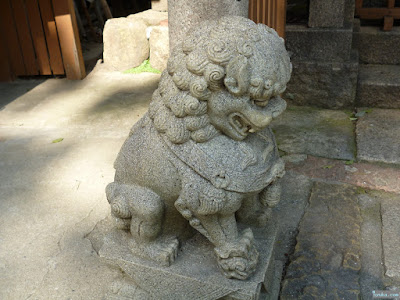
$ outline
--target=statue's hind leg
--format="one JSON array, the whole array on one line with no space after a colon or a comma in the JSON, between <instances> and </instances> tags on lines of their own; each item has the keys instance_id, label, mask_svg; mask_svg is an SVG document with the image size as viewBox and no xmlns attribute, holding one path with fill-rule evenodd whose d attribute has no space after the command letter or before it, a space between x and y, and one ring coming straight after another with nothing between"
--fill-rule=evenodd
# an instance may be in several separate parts
<instances>
[{"instance_id":1,"label":"statue's hind leg","mask_svg":"<svg viewBox=\"0 0 400 300\"><path fill-rule=\"evenodd\" d=\"M266 225L272 214L272 208L276 206L279 202L281 197L281 180L282 179L278 178L258 194L249 196L248 198L244 200L241 207L236 214L239 222L258 227L263 227Z\"/></svg>"},{"instance_id":2,"label":"statue's hind leg","mask_svg":"<svg viewBox=\"0 0 400 300\"><path fill-rule=\"evenodd\" d=\"M131 185L112 183L106 187L107 197L111 205L112 214L117 217L117 225L122 223L128 226L132 237L130 245L132 252L140 256L154 260L164 265L168 265L173 262L177 254L178 246L178 240L174 237L165 237L161 236L162 230L162 224L164 213L164 203L160 196L151 190L134 184Z\"/></svg>"}]
</instances>

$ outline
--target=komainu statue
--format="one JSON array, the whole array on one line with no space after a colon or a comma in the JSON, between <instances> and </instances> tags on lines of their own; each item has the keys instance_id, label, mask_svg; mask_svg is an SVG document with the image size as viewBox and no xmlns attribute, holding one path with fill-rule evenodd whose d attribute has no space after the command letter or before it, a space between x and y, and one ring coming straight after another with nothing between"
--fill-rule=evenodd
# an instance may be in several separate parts
<instances>
[{"instance_id":1,"label":"komainu statue","mask_svg":"<svg viewBox=\"0 0 400 300\"><path fill-rule=\"evenodd\" d=\"M279 155L273 134L268 126L272 120L285 110L286 104L280 95L285 89L291 73L291 64L282 39L274 30L245 18L231 16L207 22L191 31L179 46L175 47L168 62L167 68L162 74L158 89L154 92L148 113L133 127L115 162L115 181L106 187L107 197L118 227L130 231L131 237L130 249L137 255L167 265L173 263L178 254L179 244L193 234L193 228L200 232L213 244L217 262L226 277L245 280L254 272L257 266L258 255L251 228L238 232L237 221L254 226L264 226L270 214L271 208L278 203L280 196L280 179L284 173L284 164Z\"/></svg>"}]
</instances>

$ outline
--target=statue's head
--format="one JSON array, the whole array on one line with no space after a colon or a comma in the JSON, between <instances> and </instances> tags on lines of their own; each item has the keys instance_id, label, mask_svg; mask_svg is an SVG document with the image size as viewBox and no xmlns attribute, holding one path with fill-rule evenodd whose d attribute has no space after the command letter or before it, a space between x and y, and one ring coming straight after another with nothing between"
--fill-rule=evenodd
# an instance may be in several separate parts
<instances>
[{"instance_id":1,"label":"statue's head","mask_svg":"<svg viewBox=\"0 0 400 300\"><path fill-rule=\"evenodd\" d=\"M174 48L170 56L167 68L162 74L159 87L154 93L149 113L158 131L165 134L174 143L183 143L191 139L197 142L205 142L217 135L222 133L235 140L243 140L250 134L268 126L272 119L284 111L286 103L279 95L283 93L290 78L291 70L290 60L283 41L274 30L262 24L257 24L246 18L229 16L215 21L208 21L190 32L180 45Z\"/></svg>"}]
</instances>

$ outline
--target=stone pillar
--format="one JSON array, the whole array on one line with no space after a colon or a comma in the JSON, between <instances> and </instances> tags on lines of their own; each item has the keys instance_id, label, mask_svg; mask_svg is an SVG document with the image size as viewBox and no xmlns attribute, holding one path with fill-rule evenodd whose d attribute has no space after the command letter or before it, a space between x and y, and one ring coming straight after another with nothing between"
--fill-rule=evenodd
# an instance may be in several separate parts
<instances>
[{"instance_id":1,"label":"stone pillar","mask_svg":"<svg viewBox=\"0 0 400 300\"><path fill-rule=\"evenodd\" d=\"M199 0L195 1L187 0L168 0L168 16L170 49L172 49L182 38L190 28L207 19L214 20L220 17L228 15L236 15L248 18L248 12L249 0Z\"/></svg>"},{"instance_id":2,"label":"stone pillar","mask_svg":"<svg viewBox=\"0 0 400 300\"><path fill-rule=\"evenodd\" d=\"M309 17L308 26L312 28L348 28L352 27L353 23L355 6L355 0L310 0Z\"/></svg>"},{"instance_id":3,"label":"stone pillar","mask_svg":"<svg viewBox=\"0 0 400 300\"><path fill-rule=\"evenodd\" d=\"M339 28L343 27L344 23L345 13L344 15L345 5L345 0L310 0L309 17L309 21L308 23L309 27L314 27L327 28L325 27Z\"/></svg>"}]
</instances>

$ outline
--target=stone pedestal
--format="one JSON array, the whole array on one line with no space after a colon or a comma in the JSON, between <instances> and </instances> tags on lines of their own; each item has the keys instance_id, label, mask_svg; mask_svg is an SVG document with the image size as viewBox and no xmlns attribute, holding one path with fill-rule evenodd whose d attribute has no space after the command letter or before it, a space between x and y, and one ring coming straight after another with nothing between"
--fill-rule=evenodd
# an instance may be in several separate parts
<instances>
[{"instance_id":1,"label":"stone pedestal","mask_svg":"<svg viewBox=\"0 0 400 300\"><path fill-rule=\"evenodd\" d=\"M270 224L264 229L253 229L256 239L256 245L259 252L259 262L255 274L245 281L229 279L222 275L216 264L216 258L211 243L198 233L182 245L177 259L170 267L162 267L152 262L133 256L128 247L128 233L123 231L110 231L104 240L104 243L98 254L112 264L117 266L130 278L125 281L124 294L108 294L109 299L138 299L136 294L140 293L142 299L161 299L165 300L194 299L207 299L211 300L220 299L230 300L271 299L275 298L279 289L279 276L282 266L276 270L273 252L277 228Z\"/></svg>"},{"instance_id":2,"label":"stone pedestal","mask_svg":"<svg viewBox=\"0 0 400 300\"><path fill-rule=\"evenodd\" d=\"M196 1L194 5L192 1L184 0L168 0L168 17L169 23L170 45L171 51L185 35L189 29L198 25L199 23L208 19L215 20L221 17L230 15L248 17L248 12L249 0L234 1L230 0L221 0L217 1L201 0Z\"/></svg>"},{"instance_id":3,"label":"stone pedestal","mask_svg":"<svg viewBox=\"0 0 400 300\"><path fill-rule=\"evenodd\" d=\"M333 1L311 0L310 3L308 27L301 25L290 25L286 27L286 46L291 55L291 59L293 66L293 73L286 94L286 100L297 105L311 105L326 108L341 108L354 106L356 94L358 69L358 56L352 48L354 9L354 0L345 1L341 0Z\"/></svg>"},{"instance_id":4,"label":"stone pedestal","mask_svg":"<svg viewBox=\"0 0 400 300\"><path fill-rule=\"evenodd\" d=\"M328 61L324 62L322 61L308 60L294 61L292 75L285 94L285 99L290 103L298 105L307 105L320 107L337 109L354 106L357 87L357 81L359 66L357 52L353 52L351 58L346 61Z\"/></svg>"},{"instance_id":5,"label":"stone pedestal","mask_svg":"<svg viewBox=\"0 0 400 300\"><path fill-rule=\"evenodd\" d=\"M340 28L342 29L311 28L301 25L291 25L286 27L286 45L287 49L291 54L291 58L295 60L305 60L327 62L344 62L350 60L352 40L352 29L348 29Z\"/></svg>"}]
</instances>

